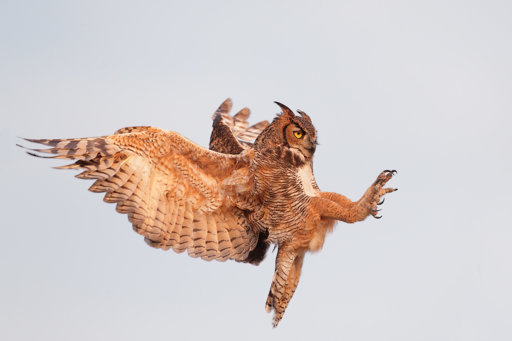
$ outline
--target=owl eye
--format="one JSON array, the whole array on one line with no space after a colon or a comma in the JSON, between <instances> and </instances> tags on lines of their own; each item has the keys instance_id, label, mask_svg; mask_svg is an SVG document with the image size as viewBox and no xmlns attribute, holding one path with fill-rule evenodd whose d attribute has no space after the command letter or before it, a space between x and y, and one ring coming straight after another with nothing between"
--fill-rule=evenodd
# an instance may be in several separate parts
<instances>
[{"instance_id":1,"label":"owl eye","mask_svg":"<svg viewBox=\"0 0 512 341\"><path fill-rule=\"evenodd\" d=\"M300 139L303 137L304 133L301 131L295 131L293 132L294 136L298 139Z\"/></svg>"}]
</instances>

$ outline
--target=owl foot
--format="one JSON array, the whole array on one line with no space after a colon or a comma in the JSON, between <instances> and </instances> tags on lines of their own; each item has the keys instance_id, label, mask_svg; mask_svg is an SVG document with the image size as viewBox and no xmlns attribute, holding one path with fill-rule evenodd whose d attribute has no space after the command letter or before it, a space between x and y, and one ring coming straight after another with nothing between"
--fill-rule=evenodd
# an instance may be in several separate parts
<instances>
[{"instance_id":1,"label":"owl foot","mask_svg":"<svg viewBox=\"0 0 512 341\"><path fill-rule=\"evenodd\" d=\"M374 218L379 219L383 217L377 213L379 212L378 206L383 204L384 200L383 196L388 193L393 192L397 190L396 188L384 188L385 184L398 172L395 170L385 170L380 173L375 182L370 187L365 194L360 202L362 204L367 208L369 212Z\"/></svg>"},{"instance_id":2,"label":"owl foot","mask_svg":"<svg viewBox=\"0 0 512 341\"><path fill-rule=\"evenodd\" d=\"M273 328L276 328L283 316L289 299L284 298L284 302L281 300L276 300L275 297L271 294L269 294L266 304L265 308L267 312L272 312L270 311L274 310L274 314L272 322Z\"/></svg>"},{"instance_id":3,"label":"owl foot","mask_svg":"<svg viewBox=\"0 0 512 341\"><path fill-rule=\"evenodd\" d=\"M266 302L265 306L265 310L269 313L271 312L274 306L274 298L271 292L269 292Z\"/></svg>"}]
</instances>

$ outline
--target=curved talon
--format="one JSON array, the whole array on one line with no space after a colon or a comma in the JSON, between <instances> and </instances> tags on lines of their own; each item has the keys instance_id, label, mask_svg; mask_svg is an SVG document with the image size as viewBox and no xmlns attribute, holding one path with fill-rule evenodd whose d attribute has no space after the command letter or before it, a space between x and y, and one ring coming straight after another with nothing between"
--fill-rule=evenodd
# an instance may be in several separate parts
<instances>
[{"instance_id":1,"label":"curved talon","mask_svg":"<svg viewBox=\"0 0 512 341\"><path fill-rule=\"evenodd\" d=\"M372 212L376 212L374 213L381 211L381 209L372 209Z\"/></svg>"},{"instance_id":2,"label":"curved talon","mask_svg":"<svg viewBox=\"0 0 512 341\"><path fill-rule=\"evenodd\" d=\"M397 174L397 171L395 170L384 170L384 172L390 173L394 175L395 174Z\"/></svg>"},{"instance_id":3,"label":"curved talon","mask_svg":"<svg viewBox=\"0 0 512 341\"><path fill-rule=\"evenodd\" d=\"M382 198L382 200L378 203L376 204L378 205L382 205L384 203L385 199L386 198Z\"/></svg>"},{"instance_id":4,"label":"curved talon","mask_svg":"<svg viewBox=\"0 0 512 341\"><path fill-rule=\"evenodd\" d=\"M372 216L376 219L380 219L383 217L381 216Z\"/></svg>"}]
</instances>

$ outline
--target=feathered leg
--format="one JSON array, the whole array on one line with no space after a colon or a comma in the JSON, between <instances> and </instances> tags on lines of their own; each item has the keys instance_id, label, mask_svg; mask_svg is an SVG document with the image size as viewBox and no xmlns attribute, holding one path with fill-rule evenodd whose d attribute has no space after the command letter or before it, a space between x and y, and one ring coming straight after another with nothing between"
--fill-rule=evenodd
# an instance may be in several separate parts
<instances>
[{"instance_id":1,"label":"feathered leg","mask_svg":"<svg viewBox=\"0 0 512 341\"><path fill-rule=\"evenodd\" d=\"M296 250L285 244L285 245L279 247L278 253L276 259L276 264L275 271L265 307L266 311L269 312L273 309L275 313L274 318L273 326L276 327L284 312L286 305L278 304L282 301L293 264L298 255Z\"/></svg>"},{"instance_id":2,"label":"feathered leg","mask_svg":"<svg viewBox=\"0 0 512 341\"><path fill-rule=\"evenodd\" d=\"M285 286L283 294L280 300L274 302L274 308L275 314L273 324L275 328L283 316L286 309L297 287L300 278L305 252L305 250L296 256L291 269L289 275L287 282Z\"/></svg>"},{"instance_id":3,"label":"feathered leg","mask_svg":"<svg viewBox=\"0 0 512 341\"><path fill-rule=\"evenodd\" d=\"M384 188L384 186L392 177L396 171L392 171L386 170L381 173L373 184L367 190L360 200L353 202L341 194L329 192L321 192L319 197L313 197L311 203L322 218L329 218L351 223L363 220L370 214L379 220L377 205L382 204L381 197L388 193L396 191L396 188Z\"/></svg>"}]
</instances>

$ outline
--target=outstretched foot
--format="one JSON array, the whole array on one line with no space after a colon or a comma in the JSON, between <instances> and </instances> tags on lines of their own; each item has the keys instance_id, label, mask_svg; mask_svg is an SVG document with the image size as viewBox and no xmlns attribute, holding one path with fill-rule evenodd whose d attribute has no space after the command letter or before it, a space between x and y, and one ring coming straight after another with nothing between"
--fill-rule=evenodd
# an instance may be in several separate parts
<instances>
[{"instance_id":1,"label":"outstretched foot","mask_svg":"<svg viewBox=\"0 0 512 341\"><path fill-rule=\"evenodd\" d=\"M395 170L385 170L380 173L376 180L370 187L365 194L360 202L361 204L365 205L369 212L374 218L379 219L382 217L379 213L380 209L377 207L385 202L383 196L388 193L393 192L397 190L397 188L384 188L385 184L398 172Z\"/></svg>"}]
</instances>

